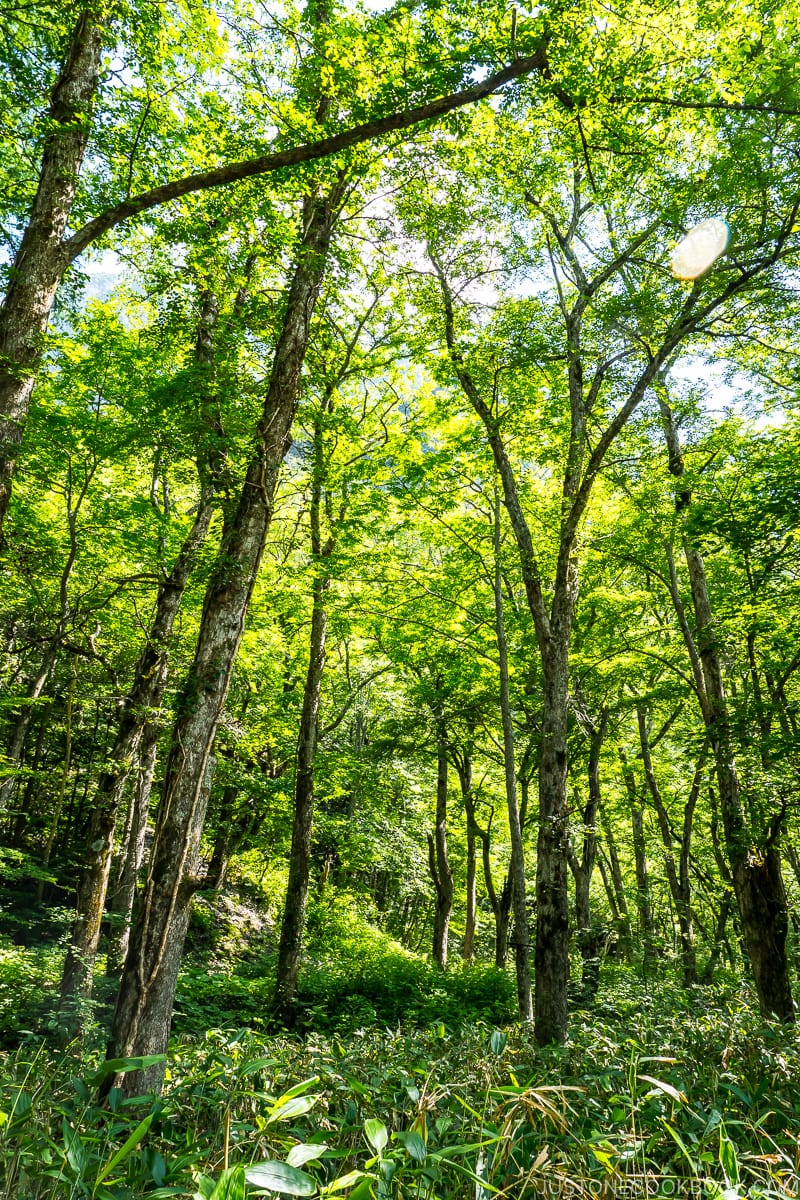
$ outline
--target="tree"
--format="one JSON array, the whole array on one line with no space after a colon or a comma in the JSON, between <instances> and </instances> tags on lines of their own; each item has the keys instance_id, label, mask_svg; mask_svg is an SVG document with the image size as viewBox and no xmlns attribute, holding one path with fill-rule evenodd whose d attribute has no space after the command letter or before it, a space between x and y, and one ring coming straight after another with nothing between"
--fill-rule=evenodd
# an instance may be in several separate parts
<instances>
[{"instance_id":1,"label":"tree","mask_svg":"<svg viewBox=\"0 0 800 1200\"><path fill-rule=\"evenodd\" d=\"M347 149L420 124L487 97L513 79L543 68L545 60L542 50L516 60L481 81L429 102L404 107L302 145L181 177L130 196L130 174L127 197L92 216L72 234L68 229L90 133L93 107L101 78L103 50L113 38L111 17L99 6L88 4L80 9L50 100L36 192L10 274L10 282L0 310L0 530L9 504L12 475L25 427L33 384L55 295L68 267L95 242L120 224L184 196L323 159Z\"/></svg>"}]
</instances>

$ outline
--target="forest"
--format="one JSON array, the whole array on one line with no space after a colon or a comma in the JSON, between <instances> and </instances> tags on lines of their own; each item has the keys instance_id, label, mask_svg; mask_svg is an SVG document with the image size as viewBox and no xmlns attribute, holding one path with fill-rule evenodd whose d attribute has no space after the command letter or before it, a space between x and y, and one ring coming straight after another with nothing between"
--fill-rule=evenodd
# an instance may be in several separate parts
<instances>
[{"instance_id":1,"label":"forest","mask_svg":"<svg viewBox=\"0 0 800 1200\"><path fill-rule=\"evenodd\" d=\"M311 1196L379 1200L672 1197L784 1200L800 1192L800 509L800 71L800 7L791 0L519 0L6 0L0 21L0 1196L25 1200Z\"/></svg>"}]
</instances>

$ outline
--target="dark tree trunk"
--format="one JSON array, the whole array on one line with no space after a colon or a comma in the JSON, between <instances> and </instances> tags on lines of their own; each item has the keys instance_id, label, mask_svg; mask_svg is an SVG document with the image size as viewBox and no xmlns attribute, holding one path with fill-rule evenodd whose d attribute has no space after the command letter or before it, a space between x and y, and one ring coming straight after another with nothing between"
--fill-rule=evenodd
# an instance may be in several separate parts
<instances>
[{"instance_id":1,"label":"dark tree trunk","mask_svg":"<svg viewBox=\"0 0 800 1200\"><path fill-rule=\"evenodd\" d=\"M9 773L0 784L0 813L7 812L17 783L19 769L22 763L29 728L33 717L36 704L40 699L57 660L58 647L54 639L47 649L36 674L30 681L10 739L6 756Z\"/></svg>"},{"instance_id":2,"label":"dark tree trunk","mask_svg":"<svg viewBox=\"0 0 800 1200\"><path fill-rule=\"evenodd\" d=\"M611 913L612 921L618 929L621 922L621 915L618 907L616 895L608 864L601 845L598 845L597 864L599 868L607 900Z\"/></svg>"},{"instance_id":3,"label":"dark tree trunk","mask_svg":"<svg viewBox=\"0 0 800 1200\"><path fill-rule=\"evenodd\" d=\"M453 877L448 857L447 838L448 763L446 733L440 714L437 718L437 780L435 826L433 835L428 833L429 867L435 890L435 900L432 954L435 963L442 970L446 969L448 953L448 933L454 893Z\"/></svg>"},{"instance_id":4,"label":"dark tree trunk","mask_svg":"<svg viewBox=\"0 0 800 1200\"><path fill-rule=\"evenodd\" d=\"M569 852L569 863L575 883L576 926L582 961L582 981L581 990L583 1002L591 1002L596 995L599 984L600 958L602 935L598 929L593 926L590 903L590 887L597 854L597 822L600 805L600 754L606 731L609 710L604 707L598 724L590 728L590 747L588 769L588 799L583 809L582 818L583 833L580 860L571 846Z\"/></svg>"},{"instance_id":5,"label":"dark tree trunk","mask_svg":"<svg viewBox=\"0 0 800 1200\"><path fill-rule=\"evenodd\" d=\"M685 555L690 578L697 631L697 639L706 687L704 719L714 755L723 831L742 927L742 931L763 1015L791 1023L795 1020L786 950L788 911L777 845L770 839L756 847L746 821L741 797L720 657L712 620L704 567L700 553L685 542Z\"/></svg>"},{"instance_id":6,"label":"dark tree trunk","mask_svg":"<svg viewBox=\"0 0 800 1200\"><path fill-rule=\"evenodd\" d=\"M652 908L644 829L644 810L632 769L625 755L621 752L620 757L624 782L628 796L631 818L636 881L636 900L639 924L639 935L642 943L643 967L645 973L652 964L654 957L655 935L652 914Z\"/></svg>"},{"instance_id":7,"label":"dark tree trunk","mask_svg":"<svg viewBox=\"0 0 800 1200\"><path fill-rule=\"evenodd\" d=\"M298 981L310 871L314 797L314 775L322 681L324 668L327 621L325 598L331 578L325 573L314 580L308 669L305 683L298 741L294 790L294 807L288 881L280 935L275 995L276 1008L286 1017L291 1017ZM312 542L316 543L316 555L319 556L319 505L317 499L316 536L312 532Z\"/></svg>"},{"instance_id":8,"label":"dark tree trunk","mask_svg":"<svg viewBox=\"0 0 800 1200\"><path fill-rule=\"evenodd\" d=\"M36 783L40 772L45 736L48 731L49 724L46 710L40 713L32 760L29 771L29 776L21 799L17 800L13 809L9 813L9 846L21 849L25 839L25 834L37 790Z\"/></svg>"},{"instance_id":9,"label":"dark tree trunk","mask_svg":"<svg viewBox=\"0 0 800 1200\"><path fill-rule=\"evenodd\" d=\"M731 891L726 891L721 903L715 924L713 940L710 954L702 975L702 982L707 985L713 982L713 976L721 956L722 948L725 943L725 933L728 920L736 899Z\"/></svg>"},{"instance_id":10,"label":"dark tree trunk","mask_svg":"<svg viewBox=\"0 0 800 1200\"><path fill-rule=\"evenodd\" d=\"M217 816L218 831L215 838L207 871L208 886L216 890L221 889L225 884L229 862L237 840L235 825L235 803L239 793L238 785L229 785L224 788Z\"/></svg>"},{"instance_id":11,"label":"dark tree trunk","mask_svg":"<svg viewBox=\"0 0 800 1200\"><path fill-rule=\"evenodd\" d=\"M467 747L462 751L453 753L453 761L459 777L460 789L466 817L467 835L465 927L462 948L462 960L470 964L474 960L477 923L477 841L479 834L475 820L475 804L473 792L471 750Z\"/></svg>"},{"instance_id":12,"label":"dark tree trunk","mask_svg":"<svg viewBox=\"0 0 800 1200\"><path fill-rule=\"evenodd\" d=\"M42 853L41 863L45 873L49 866L62 814L72 758L73 721L76 678L77 680L77 659L73 657L70 681L65 707L64 725L65 733L64 752L55 793L48 831ZM45 879L41 879L37 888L37 900L40 904L44 896Z\"/></svg>"},{"instance_id":13,"label":"dark tree trunk","mask_svg":"<svg viewBox=\"0 0 800 1200\"><path fill-rule=\"evenodd\" d=\"M14 729L7 756L13 768L18 768L22 761L29 727L36 702L40 699L55 667L68 630L72 614L70 582L78 558L78 516L99 463L94 458L85 472L81 487L74 487L71 459L68 463L67 487L65 495L69 550L59 579L58 590L58 612L55 629L50 636L38 670L29 683L27 694ZM0 812L6 806L15 786L16 778L12 773L0 786ZM0 458L0 531L4 511L2 507L3 486L2 462ZM7 480L9 489L11 477L9 473ZM0 359L0 380L3 369ZM0 420L0 438L2 435L2 424ZM7 504L10 490L4 499Z\"/></svg>"},{"instance_id":14,"label":"dark tree trunk","mask_svg":"<svg viewBox=\"0 0 800 1200\"><path fill-rule=\"evenodd\" d=\"M493 521L495 634L498 648L505 787L511 845L510 867L512 906L514 917L514 937L518 1010L521 1020L529 1023L533 1018L530 973L530 935L527 908L527 888L522 827L518 802L514 731L511 704L507 645L505 633L501 544L500 497L495 489Z\"/></svg>"},{"instance_id":15,"label":"dark tree trunk","mask_svg":"<svg viewBox=\"0 0 800 1200\"><path fill-rule=\"evenodd\" d=\"M719 643L713 622L704 563L701 554L685 533L682 544L689 578L696 631L690 629L682 608L673 561L670 554L671 592L693 668L700 707L714 759L725 846L739 912L745 947L749 958L762 1015L788 1022L795 1022L786 949L788 911L777 844L778 825L758 842L747 822L741 795ZM677 428L662 384L657 387L671 473L683 482L685 470ZM684 516L691 505L691 492L684 488L676 500L676 511Z\"/></svg>"},{"instance_id":16,"label":"dark tree trunk","mask_svg":"<svg viewBox=\"0 0 800 1200\"><path fill-rule=\"evenodd\" d=\"M462 950L462 959L469 964L475 959L475 944L477 928L477 842L474 824L468 820L467 827L466 891L465 900L466 904L464 936ZM471 790L471 763L470 766L470 778L468 786Z\"/></svg>"},{"instance_id":17,"label":"dark tree trunk","mask_svg":"<svg viewBox=\"0 0 800 1200\"><path fill-rule=\"evenodd\" d=\"M161 706L168 678L168 650L174 626L197 555L204 542L213 513L211 489L207 485L208 469L200 467L202 493L195 518L171 571L160 583L152 627L145 647L137 664L133 685L123 705L114 744L108 756L109 766L100 777L89 826L85 864L78 883L75 919L62 977L59 1006L60 1017L67 1040L80 1033L82 1002L91 997L93 974L112 865L115 833L120 805L128 777L136 762L143 730L150 714ZM218 313L216 298L206 295L194 361L206 373L208 385L213 363L212 335Z\"/></svg>"},{"instance_id":18,"label":"dark tree trunk","mask_svg":"<svg viewBox=\"0 0 800 1200\"><path fill-rule=\"evenodd\" d=\"M507 964L509 923L512 898L511 888L512 884L510 868L506 873L503 888L498 896L494 881L491 859L491 816L486 828L482 828L477 824L474 801L474 796L470 792L470 806L467 813L468 819L481 843L481 857L484 880L495 923L495 938L494 957L495 967L505 970Z\"/></svg>"},{"instance_id":19,"label":"dark tree trunk","mask_svg":"<svg viewBox=\"0 0 800 1200\"><path fill-rule=\"evenodd\" d=\"M620 862L612 829L606 812L601 808L600 817L604 844L607 850L608 862L616 905L619 915L619 926L626 958L630 961L632 950L632 932L627 900Z\"/></svg>"},{"instance_id":20,"label":"dark tree trunk","mask_svg":"<svg viewBox=\"0 0 800 1200\"><path fill-rule=\"evenodd\" d=\"M337 188L329 198L308 198L303 207L303 233L272 366L256 447L236 509L228 523L206 593L194 659L180 697L165 774L147 880L132 935L116 1003L110 1050L111 1057L161 1053L167 1046L180 958L197 880L199 843L206 811L211 753L272 515L273 497L280 467L291 441L291 430L312 314L321 284L341 189ZM162 1071L157 1068L121 1076L122 1086L129 1094L160 1087Z\"/></svg>"},{"instance_id":21,"label":"dark tree trunk","mask_svg":"<svg viewBox=\"0 0 800 1200\"><path fill-rule=\"evenodd\" d=\"M697 967L691 899L691 889L689 871L693 817L700 791L705 763L705 753L701 755L695 771L687 801L684 808L678 867L675 862L673 838L670 821L653 768L647 716L641 705L636 708L645 777L656 812L665 853L665 867L672 900L678 917L683 979L684 987L697 983Z\"/></svg>"},{"instance_id":22,"label":"dark tree trunk","mask_svg":"<svg viewBox=\"0 0 800 1200\"><path fill-rule=\"evenodd\" d=\"M90 114L99 79L106 26L99 16L87 8L77 21L64 62L52 92L37 189L30 216L11 270L9 286L0 311L0 533L9 503L13 470L24 432L35 375L55 293L70 259L63 246L63 238L78 185L80 171L89 133Z\"/></svg>"},{"instance_id":23,"label":"dark tree trunk","mask_svg":"<svg viewBox=\"0 0 800 1200\"><path fill-rule=\"evenodd\" d=\"M543 723L539 781L539 833L537 842L535 993L535 1020L536 1040L541 1045L565 1040L567 1025L567 992L569 977L568 823L567 812L567 696L568 642L555 635L549 652L543 657Z\"/></svg>"},{"instance_id":24,"label":"dark tree trunk","mask_svg":"<svg viewBox=\"0 0 800 1200\"><path fill-rule=\"evenodd\" d=\"M108 956L107 975L119 978L127 954L138 879L144 859L150 798L157 756L158 728L152 720L145 726L139 748L139 767L135 777L127 817L125 835L120 851L115 885L110 900L109 910L112 917Z\"/></svg>"}]
</instances>

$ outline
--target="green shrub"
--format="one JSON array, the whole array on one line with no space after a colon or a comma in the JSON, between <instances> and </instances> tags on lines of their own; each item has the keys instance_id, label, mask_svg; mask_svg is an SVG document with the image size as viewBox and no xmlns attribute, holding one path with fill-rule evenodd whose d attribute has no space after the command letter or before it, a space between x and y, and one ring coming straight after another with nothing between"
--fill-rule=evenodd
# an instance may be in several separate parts
<instances>
[{"instance_id":1,"label":"green shrub","mask_svg":"<svg viewBox=\"0 0 800 1200\"><path fill-rule=\"evenodd\" d=\"M444 973L419 956L411 953L371 923L361 900L336 894L336 903L316 902L309 914L306 965L301 976L298 999L301 1022L307 1027L345 1031L375 1023L392 1027L402 1024L418 1027L440 1022L453 1029L465 1022L481 1020L497 1024L513 1019L515 988L509 975L491 966L455 964Z\"/></svg>"},{"instance_id":2,"label":"green shrub","mask_svg":"<svg viewBox=\"0 0 800 1200\"><path fill-rule=\"evenodd\" d=\"M15 945L7 939L0 937L0 1045L7 1048L16 1045L27 1032L42 1032L54 1009L61 966L61 954L57 949L27 948Z\"/></svg>"},{"instance_id":3,"label":"green shrub","mask_svg":"<svg viewBox=\"0 0 800 1200\"><path fill-rule=\"evenodd\" d=\"M539 1048L528 1025L502 1031L477 1022L450 1033L440 1025L424 1029L361 1028L352 1035L311 1033L302 1039L217 1031L173 1043L163 1098L127 1102L112 1093L106 1107L95 1101L96 1060L82 1063L29 1044L0 1059L0 1195L19 1200L64 1200L65 1196L115 1200L246 1196L244 1177L302 1182L301 1194L343 1196L365 1200L473 1200L496 1195L528 1200L543 1196L695 1196L715 1200L790 1200L800 1181L797 1134L800 1123L800 1040L796 1031L763 1024L747 993L699 991L688 997L667 986L639 987L640 1005L623 1018L605 1019L583 1013L573 1020L566 1046ZM632 977L624 990L632 1002L638 985ZM451 978L464 984L470 973L455 970Z\"/></svg>"}]
</instances>

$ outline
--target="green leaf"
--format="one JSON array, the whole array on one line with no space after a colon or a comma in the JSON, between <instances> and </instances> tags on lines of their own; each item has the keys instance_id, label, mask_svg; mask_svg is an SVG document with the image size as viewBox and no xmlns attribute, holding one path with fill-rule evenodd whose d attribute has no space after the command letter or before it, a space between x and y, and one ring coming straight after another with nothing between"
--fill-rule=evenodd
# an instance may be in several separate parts
<instances>
[{"instance_id":1,"label":"green leaf","mask_svg":"<svg viewBox=\"0 0 800 1200\"><path fill-rule=\"evenodd\" d=\"M290 1165L295 1167L302 1166L304 1163L318 1160L329 1147L326 1143L313 1144L307 1143L299 1143L292 1147L287 1155L287 1161Z\"/></svg>"},{"instance_id":2,"label":"green leaf","mask_svg":"<svg viewBox=\"0 0 800 1200\"><path fill-rule=\"evenodd\" d=\"M508 1040L508 1036L506 1032L502 1030L497 1029L492 1032L490 1039L490 1047L491 1051L494 1055L499 1056L503 1053Z\"/></svg>"},{"instance_id":3,"label":"green leaf","mask_svg":"<svg viewBox=\"0 0 800 1200\"><path fill-rule=\"evenodd\" d=\"M94 1184L95 1189L114 1169L118 1164L122 1162L135 1147L148 1130L155 1114L151 1112L142 1120L123 1145L108 1161L99 1171Z\"/></svg>"},{"instance_id":4,"label":"green leaf","mask_svg":"<svg viewBox=\"0 0 800 1200\"><path fill-rule=\"evenodd\" d=\"M374 1178L363 1171L359 1170L354 1170L338 1178L324 1189L324 1194L329 1195L350 1187L364 1179L368 1180Z\"/></svg>"},{"instance_id":5,"label":"green leaf","mask_svg":"<svg viewBox=\"0 0 800 1200\"><path fill-rule=\"evenodd\" d=\"M68 1162L77 1176L82 1179L87 1162L87 1151L77 1132L71 1128L66 1116L62 1120L62 1129L64 1145Z\"/></svg>"},{"instance_id":6,"label":"green leaf","mask_svg":"<svg viewBox=\"0 0 800 1200\"><path fill-rule=\"evenodd\" d=\"M105 1061L94 1075L89 1078L88 1082L90 1087L96 1087L110 1074L120 1074L143 1069L166 1061L166 1054L111 1059Z\"/></svg>"},{"instance_id":7,"label":"green leaf","mask_svg":"<svg viewBox=\"0 0 800 1200\"><path fill-rule=\"evenodd\" d=\"M366 1175L356 1185L350 1193L349 1200L373 1200L375 1193L372 1186L373 1178Z\"/></svg>"},{"instance_id":8,"label":"green leaf","mask_svg":"<svg viewBox=\"0 0 800 1200\"><path fill-rule=\"evenodd\" d=\"M312 1196L317 1189L317 1183L312 1177L287 1163L270 1160L245 1169L245 1176L248 1183L260 1191L275 1191L296 1196Z\"/></svg>"},{"instance_id":9,"label":"green leaf","mask_svg":"<svg viewBox=\"0 0 800 1200\"><path fill-rule=\"evenodd\" d=\"M245 1170L241 1165L223 1171L216 1183L210 1195L208 1200L246 1200L246 1193Z\"/></svg>"},{"instance_id":10,"label":"green leaf","mask_svg":"<svg viewBox=\"0 0 800 1200\"><path fill-rule=\"evenodd\" d=\"M240 1077L245 1077L260 1071L269 1066L275 1065L276 1060L271 1057L262 1057L247 1062L239 1071Z\"/></svg>"},{"instance_id":11,"label":"green leaf","mask_svg":"<svg viewBox=\"0 0 800 1200\"><path fill-rule=\"evenodd\" d=\"M683 1093L667 1082L656 1079L646 1074L640 1074L638 1078L653 1085L653 1088L660 1091L679 1103L687 1103L687 1098Z\"/></svg>"},{"instance_id":12,"label":"green leaf","mask_svg":"<svg viewBox=\"0 0 800 1200\"><path fill-rule=\"evenodd\" d=\"M690 1166L692 1171L696 1172L696 1165L693 1158L679 1134L666 1120L662 1119L661 1123L676 1143L680 1149Z\"/></svg>"},{"instance_id":13,"label":"green leaf","mask_svg":"<svg viewBox=\"0 0 800 1200\"><path fill-rule=\"evenodd\" d=\"M276 1106L281 1104L289 1099L300 1095L319 1082L319 1076L314 1075L295 1085L282 1094L275 1102Z\"/></svg>"},{"instance_id":14,"label":"green leaf","mask_svg":"<svg viewBox=\"0 0 800 1200\"><path fill-rule=\"evenodd\" d=\"M735 1186L739 1181L739 1166L736 1148L725 1130L724 1125L720 1122L719 1131L719 1162L729 1184Z\"/></svg>"},{"instance_id":15,"label":"green leaf","mask_svg":"<svg viewBox=\"0 0 800 1200\"><path fill-rule=\"evenodd\" d=\"M420 1162L424 1162L427 1155L427 1149L424 1141L420 1134L413 1130L406 1132L401 1132L396 1135L397 1139L405 1148L410 1157Z\"/></svg>"},{"instance_id":16,"label":"green leaf","mask_svg":"<svg viewBox=\"0 0 800 1200\"><path fill-rule=\"evenodd\" d=\"M279 1120L287 1120L305 1113L311 1109L320 1097L316 1096L299 1096L290 1098L277 1103L267 1119L267 1125Z\"/></svg>"},{"instance_id":17,"label":"green leaf","mask_svg":"<svg viewBox=\"0 0 800 1200\"><path fill-rule=\"evenodd\" d=\"M377 1118L371 1118L364 1121L364 1130L368 1141L379 1156L388 1143L388 1131L385 1125Z\"/></svg>"}]
</instances>

